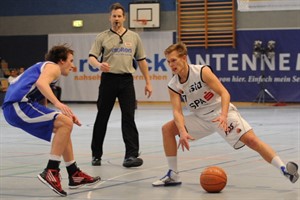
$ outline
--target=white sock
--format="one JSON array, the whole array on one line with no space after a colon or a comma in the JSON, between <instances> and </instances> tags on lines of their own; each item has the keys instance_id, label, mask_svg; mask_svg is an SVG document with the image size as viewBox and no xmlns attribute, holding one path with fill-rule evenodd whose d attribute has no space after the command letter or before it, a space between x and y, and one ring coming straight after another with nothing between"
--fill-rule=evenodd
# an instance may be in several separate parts
<instances>
[{"instance_id":1,"label":"white sock","mask_svg":"<svg viewBox=\"0 0 300 200\"><path fill-rule=\"evenodd\" d=\"M67 167L73 164L74 162L75 164L75 160L71 160L73 161L65 162L66 167Z\"/></svg>"},{"instance_id":2,"label":"white sock","mask_svg":"<svg viewBox=\"0 0 300 200\"><path fill-rule=\"evenodd\" d=\"M283 162L279 157L280 156L276 156L272 159L271 164L277 168L283 173L282 168L285 168L285 164Z\"/></svg>"},{"instance_id":3,"label":"white sock","mask_svg":"<svg viewBox=\"0 0 300 200\"><path fill-rule=\"evenodd\" d=\"M61 156L50 154L50 158L48 159L56 161L61 161Z\"/></svg>"},{"instance_id":4,"label":"white sock","mask_svg":"<svg viewBox=\"0 0 300 200\"><path fill-rule=\"evenodd\" d=\"M167 160L169 168L170 169L176 172L177 173L178 172L177 163L177 156L167 156Z\"/></svg>"}]
</instances>

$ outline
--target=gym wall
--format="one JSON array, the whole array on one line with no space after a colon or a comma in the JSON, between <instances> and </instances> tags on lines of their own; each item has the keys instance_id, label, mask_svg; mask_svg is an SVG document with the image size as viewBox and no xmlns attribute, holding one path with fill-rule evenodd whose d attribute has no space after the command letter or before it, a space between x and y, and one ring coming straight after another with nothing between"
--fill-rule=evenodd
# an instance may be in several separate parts
<instances>
[{"instance_id":1,"label":"gym wall","mask_svg":"<svg viewBox=\"0 0 300 200\"><path fill-rule=\"evenodd\" d=\"M41 0L37 1L31 0L26 1L20 0L2 0L0 4L0 57L5 58L11 67L23 66L27 67L36 62L44 59L44 55L48 48L48 34L75 34L98 33L110 27L108 19L109 6L116 1L106 0L107 1L93 0L86 1L78 0L72 0L71 6L68 0ZM279 43L276 50L284 56L286 53L291 54L292 61L290 61L293 69L288 72L287 76L291 79L292 74L300 77L299 70L294 70L300 64L296 62L300 51L293 47L289 48L289 43L296 44L300 44L300 38L295 36L299 35L300 29L300 14L299 10L289 10L285 11L269 11L241 12L237 11L237 27L238 43L236 49L230 48L208 48L210 49L197 48L191 49L191 57L199 57L199 53L204 56L223 52L226 57L230 54L235 54L242 55L246 54L250 58L253 40L258 39L266 41L273 39L274 30ZM176 31L176 0L161 0L161 27L153 30L145 30L145 32ZM300 102L299 83L295 83L289 83L287 94L280 91L275 91L279 88L288 88L284 85L278 86L279 83L272 83L271 89L281 101ZM259 90L259 86L257 83L255 87L249 86L249 90L252 89L253 95L245 95L241 98L242 94L235 94L232 101L253 101L255 97ZM231 92L235 93L242 85L230 82L225 84ZM83 28L76 28L72 27L72 20L81 19L84 23ZM218 76L225 77L234 72L227 70L217 71ZM273 73L285 77L284 71L279 71L276 62L276 69ZM128 11L128 4L135 1L123 0L122 3ZM247 78L252 72L239 70L242 74L247 73ZM226 66L229 64L225 62L221 66ZM292 37L287 37L292 31ZM128 20L125 24L128 28ZM258 91L253 91L254 87Z\"/></svg>"}]
</instances>

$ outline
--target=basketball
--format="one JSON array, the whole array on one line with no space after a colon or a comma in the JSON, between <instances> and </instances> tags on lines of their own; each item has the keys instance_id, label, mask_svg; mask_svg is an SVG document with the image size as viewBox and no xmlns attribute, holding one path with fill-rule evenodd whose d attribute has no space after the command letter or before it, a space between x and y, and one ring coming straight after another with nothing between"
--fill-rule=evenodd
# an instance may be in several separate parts
<instances>
[{"instance_id":1,"label":"basketball","mask_svg":"<svg viewBox=\"0 0 300 200\"><path fill-rule=\"evenodd\" d=\"M211 166L206 168L202 171L202 172L200 176L200 183L203 189L208 192L211 193L217 193L223 190L227 183L227 177L226 173L222 168L215 166Z\"/></svg>"}]
</instances>

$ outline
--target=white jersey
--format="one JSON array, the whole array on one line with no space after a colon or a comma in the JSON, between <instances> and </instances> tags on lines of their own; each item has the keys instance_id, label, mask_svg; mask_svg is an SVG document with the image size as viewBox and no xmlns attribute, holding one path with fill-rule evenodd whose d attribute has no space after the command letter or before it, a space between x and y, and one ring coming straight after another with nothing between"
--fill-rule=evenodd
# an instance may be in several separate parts
<instances>
[{"instance_id":1,"label":"white jersey","mask_svg":"<svg viewBox=\"0 0 300 200\"><path fill-rule=\"evenodd\" d=\"M189 65L189 70L187 80L182 84L178 75L175 75L170 81L168 85L169 89L170 89L177 93L181 95L187 106L191 112L195 112L198 115L205 115L210 113L217 109L221 109L221 97L210 88L202 79L202 71L203 67L209 67L205 65Z\"/></svg>"},{"instance_id":2,"label":"white jersey","mask_svg":"<svg viewBox=\"0 0 300 200\"><path fill-rule=\"evenodd\" d=\"M250 125L241 117L238 111L230 102L229 107L227 120L228 128L226 132L220 127L218 122L213 122L212 120L218 117L221 113L221 97L216 93L203 81L202 76L202 69L210 66L200 65L189 65L189 70L187 80L182 84L178 75L175 75L171 80L168 85L169 88L175 92L181 95L183 100L185 101L189 109L192 113L186 116L184 116L185 126L190 135L196 140L207 136L213 134L211 133L217 132L232 146L236 149L242 148L245 144L240 141L240 137L252 129Z\"/></svg>"}]
</instances>

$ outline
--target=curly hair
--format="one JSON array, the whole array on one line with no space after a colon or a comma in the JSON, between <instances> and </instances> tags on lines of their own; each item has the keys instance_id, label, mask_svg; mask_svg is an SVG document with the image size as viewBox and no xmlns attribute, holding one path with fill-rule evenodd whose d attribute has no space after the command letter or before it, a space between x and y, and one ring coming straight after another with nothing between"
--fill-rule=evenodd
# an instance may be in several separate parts
<instances>
[{"instance_id":1,"label":"curly hair","mask_svg":"<svg viewBox=\"0 0 300 200\"><path fill-rule=\"evenodd\" d=\"M46 61L51 61L55 63L57 63L62 60L62 61L66 61L69 54L74 54L74 51L67 46L67 44L62 44L64 45L60 45L54 46L46 53L45 58Z\"/></svg>"}]
</instances>

